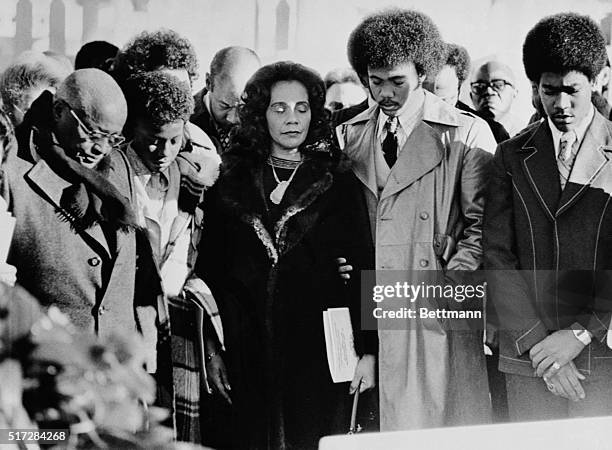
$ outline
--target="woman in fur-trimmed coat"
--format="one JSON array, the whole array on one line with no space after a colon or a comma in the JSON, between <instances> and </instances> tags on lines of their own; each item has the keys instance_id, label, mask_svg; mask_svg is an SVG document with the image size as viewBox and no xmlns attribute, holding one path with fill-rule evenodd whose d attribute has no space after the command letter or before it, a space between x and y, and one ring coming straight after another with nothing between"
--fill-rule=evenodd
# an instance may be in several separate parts
<instances>
[{"instance_id":1,"label":"woman in fur-trimmed coat","mask_svg":"<svg viewBox=\"0 0 612 450\"><path fill-rule=\"evenodd\" d=\"M377 350L376 333L361 332L359 325L359 283L356 278L345 284L338 274L336 257L349 259L356 271L371 267L372 246L366 207L358 182L327 136L329 131L324 110L324 84L312 70L293 63L277 63L260 69L246 87L245 104L241 111L241 126L232 149L225 154L221 175L209 198L200 255L201 273L217 300L225 335L225 352L221 353L213 341L207 344L209 381L218 396L227 400L230 418L225 425L230 447L259 449L314 448L323 435L347 432L350 416L349 389L354 391L361 380L361 391L374 386L374 355ZM322 315L326 308L348 306L352 314L356 352L361 357L352 383L333 384L327 362Z\"/></svg>"}]
</instances>

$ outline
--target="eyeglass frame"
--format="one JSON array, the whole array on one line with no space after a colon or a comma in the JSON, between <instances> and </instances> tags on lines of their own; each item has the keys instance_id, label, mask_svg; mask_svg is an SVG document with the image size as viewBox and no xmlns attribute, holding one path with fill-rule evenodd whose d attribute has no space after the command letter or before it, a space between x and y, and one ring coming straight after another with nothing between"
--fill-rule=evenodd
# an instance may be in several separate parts
<instances>
[{"instance_id":1,"label":"eyeglass frame","mask_svg":"<svg viewBox=\"0 0 612 450\"><path fill-rule=\"evenodd\" d=\"M505 80L501 79L494 79L488 82L484 81L477 81L470 83L470 90L473 94L477 95L481 95L487 92L489 88L493 89L496 93L500 93L505 90L506 86L510 86L514 88L513 84ZM493 83L503 83L503 85L498 88ZM475 90L479 88L475 86L480 84L483 89L479 90Z\"/></svg>"},{"instance_id":2,"label":"eyeglass frame","mask_svg":"<svg viewBox=\"0 0 612 450\"><path fill-rule=\"evenodd\" d=\"M78 126L82 129L90 140L98 145L100 140L107 140L110 146L114 148L118 147L126 141L125 137L118 133L109 133L98 130L92 130L86 125L83 122L78 116L74 110L67 102L63 101L70 113L76 121Z\"/></svg>"}]
</instances>

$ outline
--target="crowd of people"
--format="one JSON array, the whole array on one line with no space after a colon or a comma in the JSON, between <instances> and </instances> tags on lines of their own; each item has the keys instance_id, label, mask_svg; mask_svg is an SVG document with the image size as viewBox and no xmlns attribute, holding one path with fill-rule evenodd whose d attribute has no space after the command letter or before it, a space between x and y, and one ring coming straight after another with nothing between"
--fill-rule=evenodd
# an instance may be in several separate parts
<instances>
[{"instance_id":1,"label":"crowd of people","mask_svg":"<svg viewBox=\"0 0 612 450\"><path fill-rule=\"evenodd\" d=\"M325 78L297 62L284 61L263 65L254 50L234 45L217 51L205 76L205 88L194 94L191 89L200 72L193 45L172 29L141 33L121 49L106 42L86 43L76 56L74 68L62 54L22 53L0 76L2 157L0 211L8 210L15 222L6 263L0 261L1 292L24 288L44 309L55 305L80 330L102 338L131 331L141 335L143 366L156 381L156 404L171 412L166 422L177 440L219 448L254 449L314 449L322 436L348 432L353 392L361 392L359 418L365 431L388 431L612 414L612 352L608 336L612 315L612 207L612 127L606 93L611 71L602 32L591 18L571 12L546 17L532 27L523 44L524 70L532 85L533 117L516 117L511 106L517 94L514 70L497 59L472 68L466 48L443 41L435 22L416 10L390 9L367 16L350 34L346 50L351 67L330 72ZM486 317L476 329L425 317L401 329L369 330L362 326L364 271L397 271L410 280L410 271L441 271L451 285L484 268L488 300L476 306ZM322 311L348 307L357 361L352 382L334 383L330 374ZM475 307L466 303L439 300L438 306L446 311ZM472 106L459 100L460 89L468 81ZM1 342L0 360L13 357L10 343ZM11 303L6 301L0 309L10 322Z\"/></svg>"}]
</instances>

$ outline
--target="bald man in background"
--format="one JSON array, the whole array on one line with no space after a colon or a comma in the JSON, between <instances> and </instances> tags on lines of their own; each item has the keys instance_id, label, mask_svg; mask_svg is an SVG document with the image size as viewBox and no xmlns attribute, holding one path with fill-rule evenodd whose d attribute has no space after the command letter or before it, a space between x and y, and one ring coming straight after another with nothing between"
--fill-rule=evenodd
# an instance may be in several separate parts
<instances>
[{"instance_id":1,"label":"bald man in background","mask_svg":"<svg viewBox=\"0 0 612 450\"><path fill-rule=\"evenodd\" d=\"M497 61L487 61L474 72L470 86L470 96L475 109L480 117L487 119L492 119L501 124L512 138L517 133L526 125L511 113L512 106L517 94L514 75L509 66Z\"/></svg>"},{"instance_id":2,"label":"bald man in background","mask_svg":"<svg viewBox=\"0 0 612 450\"><path fill-rule=\"evenodd\" d=\"M238 117L237 110L246 82L261 65L260 59L254 51L245 47L234 46L221 49L214 56L210 66L210 70L206 75L206 87L195 95L195 109L190 121L200 127L213 141L219 154L227 150L229 146L232 127L238 123Z\"/></svg>"},{"instance_id":3,"label":"bald man in background","mask_svg":"<svg viewBox=\"0 0 612 450\"><path fill-rule=\"evenodd\" d=\"M143 336L147 368L150 373L156 373L158 330L156 323L167 324L165 319L158 310L157 284L152 267L150 248L136 233L137 219L131 208L132 192L130 169L126 158L116 147L123 141L120 133L127 116L127 105L120 88L110 76L97 69L82 69L72 73L58 88L55 96L47 90L34 102L17 131L18 154L8 159L5 167L6 185L5 199L16 220L16 224L7 262L17 267L17 282L38 299L43 306L54 305L67 314L77 328L100 336L137 331ZM147 281L138 283L139 277Z\"/></svg>"}]
</instances>

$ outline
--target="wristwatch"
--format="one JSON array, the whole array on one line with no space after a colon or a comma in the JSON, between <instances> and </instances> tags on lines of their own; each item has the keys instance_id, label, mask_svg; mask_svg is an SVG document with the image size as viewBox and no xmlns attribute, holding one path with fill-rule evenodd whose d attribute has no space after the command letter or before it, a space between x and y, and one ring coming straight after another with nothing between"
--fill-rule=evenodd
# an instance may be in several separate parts
<instances>
[{"instance_id":1,"label":"wristwatch","mask_svg":"<svg viewBox=\"0 0 612 450\"><path fill-rule=\"evenodd\" d=\"M591 336L589 332L585 329L572 329L573 332L575 337L586 346L590 344L591 342Z\"/></svg>"}]
</instances>

